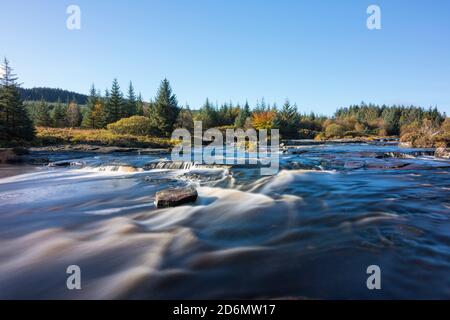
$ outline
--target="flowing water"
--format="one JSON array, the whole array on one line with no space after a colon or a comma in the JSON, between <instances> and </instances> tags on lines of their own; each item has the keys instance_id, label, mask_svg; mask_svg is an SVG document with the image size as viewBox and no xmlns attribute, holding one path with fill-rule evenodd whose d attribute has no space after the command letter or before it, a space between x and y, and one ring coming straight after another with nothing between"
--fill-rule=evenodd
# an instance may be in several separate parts
<instances>
[{"instance_id":1,"label":"flowing water","mask_svg":"<svg viewBox=\"0 0 450 320\"><path fill-rule=\"evenodd\" d=\"M139 299L286 298L305 299L364 298L450 298L450 161L432 158L430 150L402 149L395 146L345 145L303 146L280 156L281 169L276 176L260 176L259 168L249 166L229 167L221 166L213 167L190 163L168 165L169 155L54 153L34 152L30 157L72 162L70 166L0 166L0 298L64 298ZM195 204L167 209L156 209L153 202L157 190L188 185L196 186L200 196ZM82 290L68 290L66 267L77 264L81 269ZM381 267L381 290L367 290L367 270L371 264Z\"/></svg>"}]
</instances>

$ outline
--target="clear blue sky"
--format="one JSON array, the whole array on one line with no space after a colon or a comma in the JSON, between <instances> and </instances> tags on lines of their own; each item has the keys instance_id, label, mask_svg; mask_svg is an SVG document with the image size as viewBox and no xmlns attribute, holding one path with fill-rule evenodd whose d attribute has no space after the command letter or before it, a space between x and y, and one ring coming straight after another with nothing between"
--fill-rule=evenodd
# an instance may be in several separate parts
<instances>
[{"instance_id":1,"label":"clear blue sky","mask_svg":"<svg viewBox=\"0 0 450 320\"><path fill-rule=\"evenodd\" d=\"M42 86L59 87L87 94L91 83L104 90L116 76L124 90L130 79L146 100L153 97L160 81L165 77L169 79L180 103L188 102L191 108L198 108L207 97L216 102L243 102L247 99L253 106L262 96L268 102L281 104L286 97L297 103L300 111L314 111L325 114L332 114L337 107L361 102L414 104L424 106L436 106L450 115L450 1L358 0L294 0L290 1L260 0L70 0L2 0L0 26L0 56L8 56L25 87ZM82 12L81 31L69 31L66 27L66 7L71 4L79 5ZM366 25L366 9L371 3L381 6L382 30L367 30Z\"/></svg>"}]
</instances>

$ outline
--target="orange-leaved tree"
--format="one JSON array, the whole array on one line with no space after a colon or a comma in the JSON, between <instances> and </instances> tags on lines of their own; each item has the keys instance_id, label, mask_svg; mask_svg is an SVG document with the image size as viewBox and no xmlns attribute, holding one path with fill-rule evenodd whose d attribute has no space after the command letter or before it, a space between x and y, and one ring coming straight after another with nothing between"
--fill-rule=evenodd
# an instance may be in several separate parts
<instances>
[{"instance_id":1,"label":"orange-leaved tree","mask_svg":"<svg viewBox=\"0 0 450 320\"><path fill-rule=\"evenodd\" d=\"M272 129L274 126L274 124L276 116L275 112L271 111L264 111L262 112L253 113L252 116L252 126L256 129L258 130L263 129Z\"/></svg>"}]
</instances>

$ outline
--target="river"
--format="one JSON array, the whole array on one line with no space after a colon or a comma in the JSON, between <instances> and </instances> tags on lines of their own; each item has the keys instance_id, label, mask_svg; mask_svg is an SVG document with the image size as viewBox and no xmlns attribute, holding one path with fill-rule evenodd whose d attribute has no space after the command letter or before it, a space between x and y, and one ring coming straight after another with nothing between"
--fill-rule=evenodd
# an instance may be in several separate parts
<instances>
[{"instance_id":1,"label":"river","mask_svg":"<svg viewBox=\"0 0 450 320\"><path fill-rule=\"evenodd\" d=\"M357 144L303 146L280 156L280 171L274 176L261 176L259 167L207 167L190 164L174 169L148 169L148 164L170 159L167 154L143 155L128 153L101 154L68 152L33 152L29 157L44 157L52 161L69 161L73 165L66 167L39 165L5 165L0 167L0 298L7 299L237 299L275 298L304 299L363 299L450 298L450 161L434 158L430 150L400 148L394 145ZM195 204L167 209L155 209L154 200L157 190L194 184L200 196ZM66 286L68 265L78 265L81 270L81 290L68 290ZM368 290L366 283L369 265L378 265L381 271L381 290Z\"/></svg>"}]
</instances>

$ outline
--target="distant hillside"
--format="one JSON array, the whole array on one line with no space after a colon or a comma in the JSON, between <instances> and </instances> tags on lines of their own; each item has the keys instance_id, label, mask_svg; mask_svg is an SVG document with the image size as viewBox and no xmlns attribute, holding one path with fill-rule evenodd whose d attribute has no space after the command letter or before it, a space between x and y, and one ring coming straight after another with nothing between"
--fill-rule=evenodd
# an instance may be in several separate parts
<instances>
[{"instance_id":1,"label":"distant hillside","mask_svg":"<svg viewBox=\"0 0 450 320\"><path fill-rule=\"evenodd\" d=\"M76 101L79 104L83 105L87 103L88 95L81 94L74 92L57 88L50 88L38 87L36 88L20 88L21 97L25 101L38 101L42 99L48 102L57 102L58 99L62 102Z\"/></svg>"}]
</instances>

